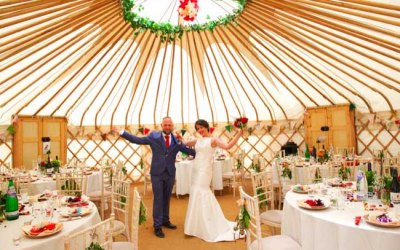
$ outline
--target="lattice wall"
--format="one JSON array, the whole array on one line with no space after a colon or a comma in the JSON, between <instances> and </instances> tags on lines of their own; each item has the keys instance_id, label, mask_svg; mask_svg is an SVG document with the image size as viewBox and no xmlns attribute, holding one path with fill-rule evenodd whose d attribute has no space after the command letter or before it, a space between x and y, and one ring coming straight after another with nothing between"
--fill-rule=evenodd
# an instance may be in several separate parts
<instances>
[{"instance_id":1,"label":"lattice wall","mask_svg":"<svg viewBox=\"0 0 400 250\"><path fill-rule=\"evenodd\" d=\"M122 160L130 173L133 181L140 181L144 174L144 170L139 167L141 157L143 157L145 164L149 164L150 149L145 146L140 146L129 143L123 139L117 139L110 135L105 136L100 133L89 133L77 137L76 128L68 128L68 158L85 158L88 165L98 165L103 157L112 159L113 161ZM230 150L228 154L233 155L240 148L246 153L245 162L246 167L250 166L253 154L261 154L265 159L267 164L269 164L276 152L280 150L281 146L289 140L294 141L299 147L302 152L304 149L304 131L303 126L292 126L291 123L282 123L282 124L270 126L263 125L257 126L251 135L245 134L245 139L240 139L238 145ZM400 150L400 130L394 123L388 124L387 120L370 122L371 120L359 115L356 122L358 153L364 156L368 156L372 155L374 149L386 149L389 155L396 155ZM9 135L0 139L0 165L4 165L12 162L12 139ZM228 142L235 135L236 131L228 132L223 125L215 128L212 136L219 136ZM136 130L135 134L141 136L141 133ZM194 131L189 130L185 137Z\"/></svg>"}]
</instances>

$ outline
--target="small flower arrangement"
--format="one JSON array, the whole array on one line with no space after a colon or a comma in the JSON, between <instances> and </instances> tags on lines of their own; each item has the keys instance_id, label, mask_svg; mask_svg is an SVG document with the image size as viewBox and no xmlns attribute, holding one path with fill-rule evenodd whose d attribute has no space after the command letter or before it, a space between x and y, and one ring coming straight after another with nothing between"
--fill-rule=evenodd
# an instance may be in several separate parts
<instances>
[{"instance_id":1,"label":"small flower arrangement","mask_svg":"<svg viewBox=\"0 0 400 250\"><path fill-rule=\"evenodd\" d=\"M91 244L86 248L84 249L87 250L104 250L104 248L102 248L100 244L96 242L91 242Z\"/></svg>"},{"instance_id":2,"label":"small flower arrangement","mask_svg":"<svg viewBox=\"0 0 400 250\"><path fill-rule=\"evenodd\" d=\"M235 120L233 125L238 128L241 128L242 129L246 127L248 122L248 118L244 117L239 118L235 119Z\"/></svg>"},{"instance_id":3,"label":"small flower arrangement","mask_svg":"<svg viewBox=\"0 0 400 250\"><path fill-rule=\"evenodd\" d=\"M291 180L292 178L292 172L290 168L288 163L287 162L283 162L282 165L282 172L281 176L285 178L287 177L288 178Z\"/></svg>"},{"instance_id":4,"label":"small flower arrangement","mask_svg":"<svg viewBox=\"0 0 400 250\"><path fill-rule=\"evenodd\" d=\"M139 225L141 225L145 223L146 221L146 207L144 205L143 201L140 202L139 218Z\"/></svg>"},{"instance_id":5,"label":"small flower arrangement","mask_svg":"<svg viewBox=\"0 0 400 250\"><path fill-rule=\"evenodd\" d=\"M241 199L237 201L237 202L240 208L239 214L237 215L236 220L235 220L237 224L236 225L234 228L235 232L239 230L239 234L243 236L244 234L245 236L245 229L248 229L250 224L250 219L251 221L250 215L247 210L246 207L245 200Z\"/></svg>"},{"instance_id":6,"label":"small flower arrangement","mask_svg":"<svg viewBox=\"0 0 400 250\"><path fill-rule=\"evenodd\" d=\"M240 170L242 167L242 159L238 157L236 160L236 165L235 165L237 170Z\"/></svg>"},{"instance_id":7,"label":"small flower arrangement","mask_svg":"<svg viewBox=\"0 0 400 250\"><path fill-rule=\"evenodd\" d=\"M342 165L338 171L338 174L341 179L344 180L349 180L351 171L350 167L343 166Z\"/></svg>"}]
</instances>

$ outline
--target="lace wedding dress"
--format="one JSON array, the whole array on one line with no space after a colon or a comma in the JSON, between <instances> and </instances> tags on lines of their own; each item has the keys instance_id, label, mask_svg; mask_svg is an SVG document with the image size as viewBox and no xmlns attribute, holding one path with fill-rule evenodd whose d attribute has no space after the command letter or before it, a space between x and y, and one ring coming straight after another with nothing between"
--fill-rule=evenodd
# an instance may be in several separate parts
<instances>
[{"instance_id":1,"label":"lace wedding dress","mask_svg":"<svg viewBox=\"0 0 400 250\"><path fill-rule=\"evenodd\" d=\"M226 219L218 202L210 188L210 186L213 174L213 166L212 168L215 148L211 147L211 138L207 137L198 139L195 146L196 155L192 172L192 179L188 207L185 220L184 230L184 234L198 237L208 242L229 241L234 241L234 232L233 228L235 223L231 222Z\"/></svg>"}]
</instances>

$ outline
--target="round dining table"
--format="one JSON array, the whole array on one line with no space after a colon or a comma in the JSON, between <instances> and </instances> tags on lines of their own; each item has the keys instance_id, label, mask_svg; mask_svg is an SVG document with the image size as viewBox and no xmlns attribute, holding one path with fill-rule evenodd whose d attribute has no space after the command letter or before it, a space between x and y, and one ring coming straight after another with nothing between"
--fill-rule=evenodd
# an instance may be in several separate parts
<instances>
[{"instance_id":1,"label":"round dining table","mask_svg":"<svg viewBox=\"0 0 400 250\"><path fill-rule=\"evenodd\" d=\"M39 178L33 182L31 184L29 192L30 195L40 194L44 192L46 190L56 190L56 182L54 178L50 177L41 177ZM101 190L101 174L100 170L95 172L91 172L93 173L86 175L86 193L90 193L96 191Z\"/></svg>"},{"instance_id":2,"label":"round dining table","mask_svg":"<svg viewBox=\"0 0 400 250\"><path fill-rule=\"evenodd\" d=\"M97 208L92 202L88 202L92 210L90 214L75 220L68 220L60 216L58 212L54 212L54 216L52 220L59 221L64 224L61 231L53 235L48 236L44 238L28 238L22 230L24 223L34 220L32 215L20 215L18 220L11 221L4 221L0 223L0 237L1 241L0 245L0 249L5 250L9 250L13 249L18 250L22 249L27 250L64 249L64 238L71 233L79 231L98 223L101 221ZM16 239L19 238L19 244L16 246L14 239Z\"/></svg>"},{"instance_id":3,"label":"round dining table","mask_svg":"<svg viewBox=\"0 0 400 250\"><path fill-rule=\"evenodd\" d=\"M283 235L287 235L291 237L301 245L304 250L354 250L358 249L367 250L400 250L400 228L386 228L368 224L363 218L357 226L355 220L356 216L362 216L366 213L362 202L347 202L339 209L329 207L323 210L308 210L300 207L297 201L312 198L305 194L300 194L289 191L285 196L281 231Z\"/></svg>"},{"instance_id":4,"label":"round dining table","mask_svg":"<svg viewBox=\"0 0 400 250\"><path fill-rule=\"evenodd\" d=\"M175 163L176 169L176 178L175 189L176 195L184 195L190 193L191 180L191 176L192 170L194 164L194 160L186 160L180 161ZM222 160L215 159L213 163L213 173L212 186L214 190L223 190L223 173L227 172L232 171L233 162L233 158L226 158Z\"/></svg>"}]
</instances>

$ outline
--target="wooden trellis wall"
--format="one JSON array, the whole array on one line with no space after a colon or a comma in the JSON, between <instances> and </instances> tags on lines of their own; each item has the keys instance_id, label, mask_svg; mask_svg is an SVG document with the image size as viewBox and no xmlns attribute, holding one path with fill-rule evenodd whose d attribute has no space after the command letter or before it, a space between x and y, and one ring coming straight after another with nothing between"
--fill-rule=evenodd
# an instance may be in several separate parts
<instances>
[{"instance_id":1,"label":"wooden trellis wall","mask_svg":"<svg viewBox=\"0 0 400 250\"><path fill-rule=\"evenodd\" d=\"M142 157L145 164L149 166L151 153L149 147L132 144L123 139L119 139L111 135L107 135L97 132L77 133L75 128L68 128L68 158L84 158L88 165L99 165L102 158L109 158L116 162L121 159L130 173L132 181L141 181L144 175L145 169L140 169L140 161ZM290 122L273 125L251 125L256 127L250 136L247 131L243 137L247 139L240 139L237 145L228 152L231 156L235 154L240 147L245 153L245 163L246 167L250 166L253 155L258 154L265 158L266 164L270 164L273 157L288 140L293 140L299 147L302 152L305 146L304 141L304 129L302 125L295 126ZM365 156L372 156L374 149L384 149L392 156L397 155L400 151L400 128L393 122L387 122L393 119L389 116L384 119L369 119L364 115L357 115L356 122L358 154ZM4 134L0 138L0 167L12 162L12 136ZM228 132L223 125L218 125L215 129L212 136L218 136L228 141L235 135L236 131ZM133 129L133 133L139 136L143 135L137 129ZM185 137L195 131L189 129Z\"/></svg>"}]
</instances>

